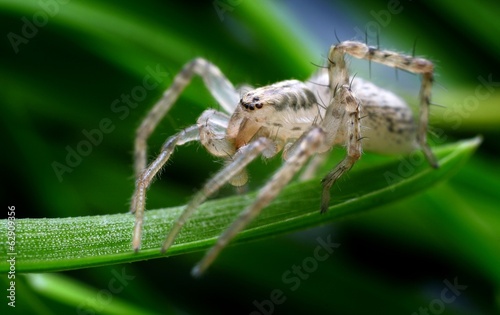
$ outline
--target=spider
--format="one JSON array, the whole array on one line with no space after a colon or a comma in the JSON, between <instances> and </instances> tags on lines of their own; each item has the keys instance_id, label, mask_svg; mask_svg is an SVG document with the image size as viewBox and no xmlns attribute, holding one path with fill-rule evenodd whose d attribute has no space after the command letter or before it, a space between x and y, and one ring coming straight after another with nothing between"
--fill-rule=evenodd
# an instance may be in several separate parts
<instances>
[{"instance_id":1,"label":"spider","mask_svg":"<svg viewBox=\"0 0 500 315\"><path fill-rule=\"evenodd\" d=\"M203 273L229 241L266 207L304 166L303 178L311 178L327 153L335 146L345 145L347 154L322 180L322 190L321 213L325 212L329 205L330 189L335 182L355 164L363 150L391 154L406 154L420 148L432 167L437 168L438 164L427 142L427 132L433 70L433 64L425 59L376 48L357 41L345 41L330 47L327 64L306 81L288 80L250 90L244 93L236 89L215 65L204 59L197 58L186 64L175 77L172 84L149 112L137 130L134 150L136 184L131 204L131 210L136 216L131 245L136 252L140 249L147 188L171 155L175 147L194 141L200 142L212 155L225 159L225 165L193 197L171 228L160 251L165 252L171 246L182 227L200 204L227 183L237 187L245 185L248 179L245 169L248 164L260 156L270 158L282 151L284 163L260 190L256 198L225 231L192 271L195 276ZM195 74L200 76L209 91L223 110L206 109L194 124L166 139L158 156L146 167L147 139L170 109ZM412 111L403 100L391 92L378 87L370 82L357 78L350 78L345 60L345 54L422 75L420 94L420 115L418 124L414 122Z\"/></svg>"}]
</instances>

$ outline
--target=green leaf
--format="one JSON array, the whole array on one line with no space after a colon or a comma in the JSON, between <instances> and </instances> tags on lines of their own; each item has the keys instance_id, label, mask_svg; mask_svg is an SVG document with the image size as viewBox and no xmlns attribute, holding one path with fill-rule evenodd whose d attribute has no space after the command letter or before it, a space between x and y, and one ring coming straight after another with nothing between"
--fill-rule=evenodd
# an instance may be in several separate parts
<instances>
[{"instance_id":1,"label":"green leaf","mask_svg":"<svg viewBox=\"0 0 500 315\"><path fill-rule=\"evenodd\" d=\"M378 162L373 166L366 166L356 169L332 191L332 201L328 214L319 215L320 191L319 180L294 183L285 188L276 200L264 210L260 216L239 234L235 243L265 238L323 224L349 216L358 215L363 212L423 190L450 176L462 166L480 143L480 137L451 144L441 146L434 149L440 163L440 168L436 170L429 167L420 153L404 158L386 160L382 163ZM113 215L44 219L20 219L15 221L15 248L9 248L6 237L9 224L7 220L2 220L0 231L2 238L1 246L3 253L16 252L16 272L41 272L74 269L163 257L159 250L166 233L183 208L176 207L165 209L146 211L142 249L139 253L134 253L131 248L131 235L135 217L128 213ZM181 254L206 249L213 245L219 234L233 221L240 211L252 202L256 192L250 194L209 201L202 205L180 233L175 244L165 256ZM0 260L0 272L5 272L10 269L6 258Z\"/></svg>"},{"instance_id":2,"label":"green leaf","mask_svg":"<svg viewBox=\"0 0 500 315\"><path fill-rule=\"evenodd\" d=\"M27 274L25 277L29 285L36 291L45 296L68 305L77 307L77 313L87 313L95 310L102 314L117 314L121 315L150 314L154 314L141 307L139 307L116 296L117 292L123 290L120 283L116 292L111 292L107 287L106 291L92 288L77 281L61 274Z\"/></svg>"}]
</instances>

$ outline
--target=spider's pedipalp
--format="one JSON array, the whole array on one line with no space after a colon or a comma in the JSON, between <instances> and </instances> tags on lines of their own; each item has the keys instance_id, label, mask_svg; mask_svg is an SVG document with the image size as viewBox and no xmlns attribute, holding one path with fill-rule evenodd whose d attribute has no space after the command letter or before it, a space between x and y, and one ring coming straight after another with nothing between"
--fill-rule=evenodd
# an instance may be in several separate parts
<instances>
[{"instance_id":1,"label":"spider's pedipalp","mask_svg":"<svg viewBox=\"0 0 500 315\"><path fill-rule=\"evenodd\" d=\"M200 142L207 150L211 154L217 157L223 157L230 158L235 152L235 148L233 144L226 139L226 131L230 117L224 113L211 109L203 112L201 116L197 119L197 124L199 128L200 138Z\"/></svg>"}]
</instances>

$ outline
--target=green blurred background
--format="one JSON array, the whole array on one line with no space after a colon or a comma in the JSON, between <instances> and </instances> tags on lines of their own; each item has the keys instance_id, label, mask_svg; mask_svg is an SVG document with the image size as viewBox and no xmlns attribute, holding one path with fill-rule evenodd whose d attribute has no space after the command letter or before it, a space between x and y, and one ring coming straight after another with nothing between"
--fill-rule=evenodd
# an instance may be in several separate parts
<instances>
[{"instance_id":1,"label":"green blurred background","mask_svg":"<svg viewBox=\"0 0 500 315\"><path fill-rule=\"evenodd\" d=\"M336 1L209 1L201 5L189 2L169 4L159 1L126 2L72 1L0 1L0 22L3 39L0 45L0 129L4 139L2 159L4 183L1 193L5 204L16 206L16 218L70 217L126 212L133 188L132 167L133 135L137 126L183 64L200 55L216 63L234 84L246 82L258 86L289 78L306 79L324 59L330 45L339 39L356 39L376 45L378 35L380 46L411 54L411 50L436 62L436 83L433 100L444 107L432 108L433 141L439 144L482 134L484 141L478 152L454 178L421 194L351 219L295 234L228 248L203 279L192 279L188 272L202 253L136 263L62 272L61 289L82 290L99 303L91 307L86 299L73 301L47 295L42 287L36 287L36 277L18 277L16 312L23 314L80 314L123 313L123 304L128 313L247 314L253 312L281 314L417 314L427 307L430 314L495 314L500 310L500 226L499 197L500 177L497 164L500 115L500 43L498 39L500 6L496 1L438 1L358 1L351 3ZM221 165L195 144L177 150L171 162L148 193L148 209L181 205ZM152 157L166 137L194 122L204 108L218 106L197 78L149 140ZM401 94L414 106L420 79L408 74L352 60L353 72ZM342 246L295 287L282 281L283 274L312 255L319 237L330 237ZM115 129L104 136L74 168L58 177L53 168L54 162L65 163L68 147L75 150L88 131L98 128L103 118L111 121ZM130 93L157 64L170 75L127 112L114 112L111 103ZM276 160L252 167L252 189L256 189L281 161ZM105 295L111 280L123 271L132 278L118 294ZM451 302L452 294L442 297L447 282L468 286ZM276 289L283 292L285 300L271 309L268 302ZM220 195L233 193L228 188Z\"/></svg>"}]
</instances>

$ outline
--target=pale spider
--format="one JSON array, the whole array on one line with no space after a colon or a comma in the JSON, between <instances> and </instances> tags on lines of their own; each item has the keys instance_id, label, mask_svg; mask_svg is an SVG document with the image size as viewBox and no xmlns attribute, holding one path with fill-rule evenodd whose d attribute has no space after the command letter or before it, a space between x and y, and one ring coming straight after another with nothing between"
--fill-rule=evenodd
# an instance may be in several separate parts
<instances>
[{"instance_id":1,"label":"pale spider","mask_svg":"<svg viewBox=\"0 0 500 315\"><path fill-rule=\"evenodd\" d=\"M378 49L356 41L346 41L330 47L327 67L321 69L305 82L288 80L254 89L242 94L225 77L217 67L204 59L198 58L186 64L138 128L135 141L135 167L136 185L131 204L131 212L135 212L136 216L132 242L133 250L138 251L140 247L146 196L146 191L154 177L168 160L175 147L197 140L214 156L226 159L226 165L208 181L200 191L196 193L172 227L160 251L165 252L173 243L181 228L201 203L227 183L237 186L245 185L248 179L245 169L248 164L260 156L268 159L283 150L284 164L260 190L256 198L218 239L216 243L193 269L193 275L200 275L214 260L227 243L268 205L300 169L304 166L311 156L315 155L303 173L303 178L310 178L327 152L337 145L346 145L347 154L343 160L323 178L321 212L325 212L329 205L330 187L359 160L363 148L370 151L392 154L404 154L421 148L431 166L439 167L426 138L433 74L433 65L429 60ZM201 76L207 88L224 111L205 110L194 125L187 127L166 140L157 158L146 167L147 139L175 102L194 74ZM350 79L344 58L346 54L422 75L420 94L420 117L418 125L413 120L412 112L403 100L391 92L380 88L369 82L356 78Z\"/></svg>"}]
</instances>

